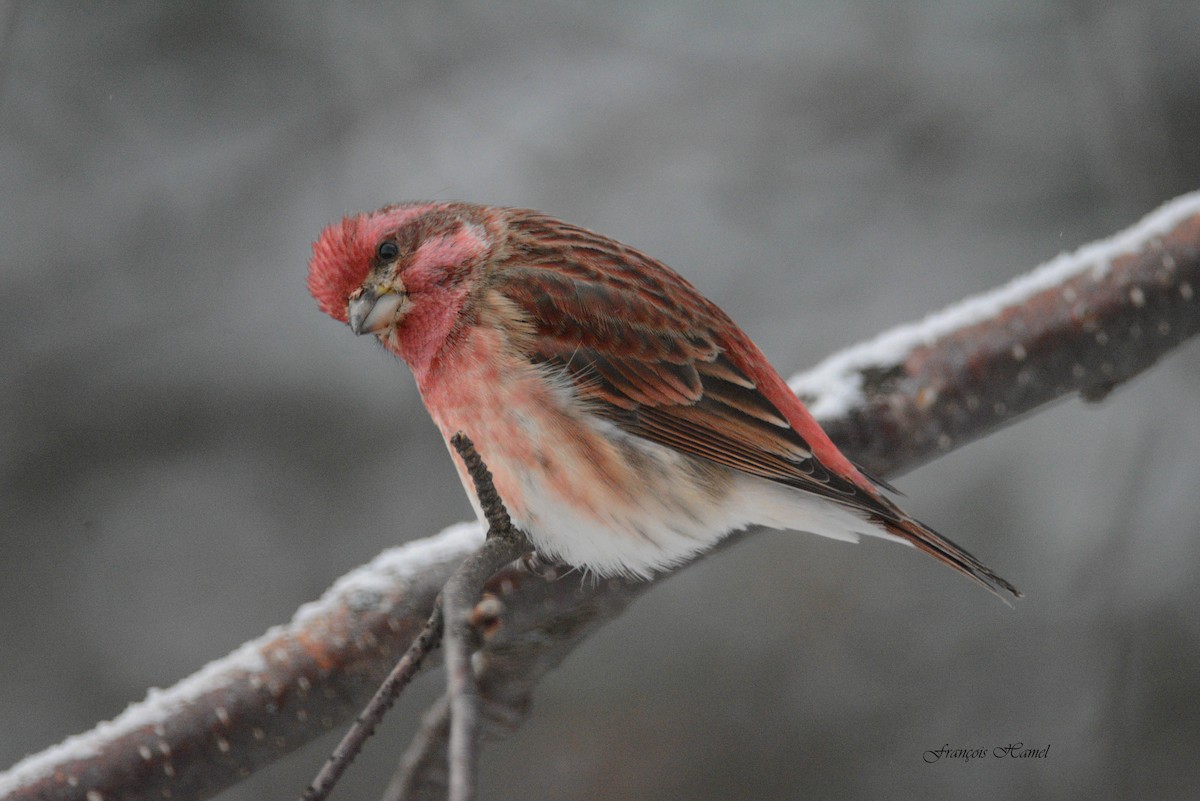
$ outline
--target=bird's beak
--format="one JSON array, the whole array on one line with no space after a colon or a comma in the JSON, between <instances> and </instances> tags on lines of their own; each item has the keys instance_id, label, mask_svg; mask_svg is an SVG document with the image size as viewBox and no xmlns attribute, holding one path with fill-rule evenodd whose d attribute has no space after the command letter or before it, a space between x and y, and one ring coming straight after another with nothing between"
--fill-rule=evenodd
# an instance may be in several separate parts
<instances>
[{"instance_id":1,"label":"bird's beak","mask_svg":"<svg viewBox=\"0 0 1200 801\"><path fill-rule=\"evenodd\" d=\"M361 294L350 299L348 306L348 322L352 331L358 335L378 332L394 324L405 298L404 294L393 289L385 289L381 294L378 290L366 289Z\"/></svg>"}]
</instances>

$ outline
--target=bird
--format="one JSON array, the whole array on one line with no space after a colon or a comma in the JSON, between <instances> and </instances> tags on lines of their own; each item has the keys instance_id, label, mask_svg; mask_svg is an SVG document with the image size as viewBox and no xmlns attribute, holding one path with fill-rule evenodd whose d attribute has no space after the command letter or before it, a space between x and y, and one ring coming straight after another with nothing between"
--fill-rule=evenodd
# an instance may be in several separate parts
<instances>
[{"instance_id":1,"label":"bird","mask_svg":"<svg viewBox=\"0 0 1200 801\"><path fill-rule=\"evenodd\" d=\"M691 560L734 532L756 526L807 532L852 542L867 534L913 546L997 594L1021 595L1017 589L963 549L905 512L885 494L892 487L867 474L840 451L746 333L681 275L632 246L534 210L451 202L421 201L388 205L371 212L349 215L327 226L313 243L306 284L321 310L359 335L370 335L409 366L430 417L442 434L476 514L485 517L464 463L449 441L460 431L471 437L515 526L524 531L539 556L600 577L650 578Z\"/></svg>"}]
</instances>

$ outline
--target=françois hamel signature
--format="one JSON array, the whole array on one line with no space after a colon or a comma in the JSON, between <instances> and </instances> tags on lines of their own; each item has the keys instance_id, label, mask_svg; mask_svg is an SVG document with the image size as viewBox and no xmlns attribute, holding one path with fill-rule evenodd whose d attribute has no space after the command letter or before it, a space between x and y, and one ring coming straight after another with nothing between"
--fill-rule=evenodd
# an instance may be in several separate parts
<instances>
[{"instance_id":1,"label":"fran\u00e7ois hamel signature","mask_svg":"<svg viewBox=\"0 0 1200 801\"><path fill-rule=\"evenodd\" d=\"M1027 748L1023 742L1017 742L990 748L951 748L948 743L938 749L924 751L922 760L931 764L943 759L967 762L990 757L998 759L1010 758L1015 759L1048 759L1049 743L1040 748Z\"/></svg>"}]
</instances>

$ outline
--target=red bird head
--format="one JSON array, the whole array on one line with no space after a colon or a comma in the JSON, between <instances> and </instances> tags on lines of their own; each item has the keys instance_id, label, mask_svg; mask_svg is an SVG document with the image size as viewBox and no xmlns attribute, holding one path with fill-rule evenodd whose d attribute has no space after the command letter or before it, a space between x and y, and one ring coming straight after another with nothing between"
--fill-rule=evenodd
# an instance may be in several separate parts
<instances>
[{"instance_id":1,"label":"red bird head","mask_svg":"<svg viewBox=\"0 0 1200 801\"><path fill-rule=\"evenodd\" d=\"M323 312L350 326L356 334L373 333L415 367L414 359L446 338L474 284L471 279L489 258L494 245L494 222L487 208L464 203L412 203L385 207L377 211L348 217L327 227L313 244L307 286Z\"/></svg>"}]
</instances>

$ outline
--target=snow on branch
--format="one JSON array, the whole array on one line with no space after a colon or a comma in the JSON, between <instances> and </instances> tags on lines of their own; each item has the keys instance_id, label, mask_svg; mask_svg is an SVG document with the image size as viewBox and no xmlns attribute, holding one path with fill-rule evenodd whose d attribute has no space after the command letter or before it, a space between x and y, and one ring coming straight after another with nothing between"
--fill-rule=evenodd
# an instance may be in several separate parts
<instances>
[{"instance_id":1,"label":"snow on branch","mask_svg":"<svg viewBox=\"0 0 1200 801\"><path fill-rule=\"evenodd\" d=\"M849 456L882 476L904 470L999 428L1018 415L1076 391L1092 401L1141 372L1200 329L1200 192L1172 201L1123 233L1061 256L1006 285L837 354L790 382ZM115 719L25 759L0 776L0 801L110 801L153 798L198 799L209 797L347 720L358 711L424 623L439 589L459 562L482 541L482 529L472 522L387 552L337 582L320 600L300 608L291 622L273 629L166 690L154 690ZM578 581L550 581L510 569L490 581L488 591L502 604L502 625L493 627L479 658L484 666L480 681L492 734L519 726L538 681L595 629L615 617L653 583L609 580L583 586ZM427 774L407 777L417 796L425 781L432 792L445 762L413 756ZM432 751L444 746L435 736L424 746Z\"/></svg>"},{"instance_id":2,"label":"snow on branch","mask_svg":"<svg viewBox=\"0 0 1200 801\"><path fill-rule=\"evenodd\" d=\"M484 540L477 523L456 525L434 536L383 552L369 563L343 576L318 600L300 607L289 624L272 629L165 690L151 689L144 701L131 705L116 718L29 757L0 776L0 799L79 799L83 801L114 801L118 799L205 799L354 716L420 630L445 579L463 557Z\"/></svg>"},{"instance_id":3,"label":"snow on branch","mask_svg":"<svg viewBox=\"0 0 1200 801\"><path fill-rule=\"evenodd\" d=\"M1078 392L1087 400L1098 401L1116 386L1148 368L1164 354L1200 330L1200 195L1197 191L1173 200L1125 231L1060 256L1001 287L964 300L918 322L898 327L838 353L789 381L835 441L868 469L884 475L912 467L986 434L1019 415L1055 399Z\"/></svg>"}]
</instances>

